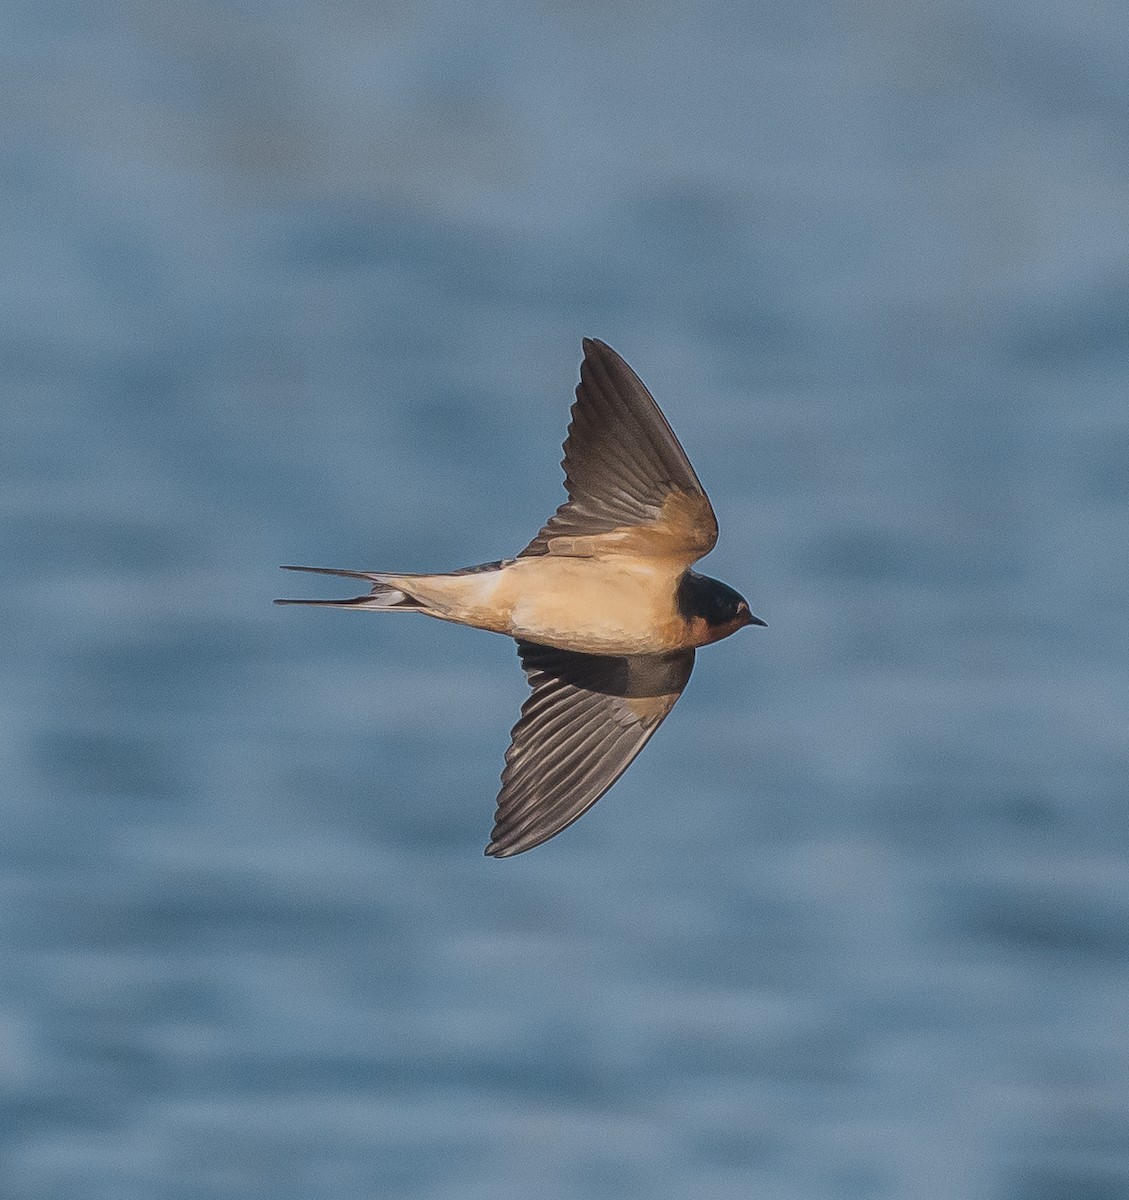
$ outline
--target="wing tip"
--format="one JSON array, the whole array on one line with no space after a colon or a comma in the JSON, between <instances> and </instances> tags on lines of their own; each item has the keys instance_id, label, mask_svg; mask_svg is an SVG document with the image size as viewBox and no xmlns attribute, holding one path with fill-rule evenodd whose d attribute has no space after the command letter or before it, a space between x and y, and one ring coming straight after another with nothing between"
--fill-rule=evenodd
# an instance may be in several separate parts
<instances>
[{"instance_id":1,"label":"wing tip","mask_svg":"<svg viewBox=\"0 0 1129 1200\"><path fill-rule=\"evenodd\" d=\"M493 858L505 858L515 856L532 848L540 842L527 843L522 839L507 840L506 836L496 837L492 835L491 840L484 851L484 855Z\"/></svg>"},{"instance_id":2,"label":"wing tip","mask_svg":"<svg viewBox=\"0 0 1129 1200\"><path fill-rule=\"evenodd\" d=\"M582 347L585 357L611 357L616 360L620 358L617 352L607 343L600 338L582 337Z\"/></svg>"}]
</instances>

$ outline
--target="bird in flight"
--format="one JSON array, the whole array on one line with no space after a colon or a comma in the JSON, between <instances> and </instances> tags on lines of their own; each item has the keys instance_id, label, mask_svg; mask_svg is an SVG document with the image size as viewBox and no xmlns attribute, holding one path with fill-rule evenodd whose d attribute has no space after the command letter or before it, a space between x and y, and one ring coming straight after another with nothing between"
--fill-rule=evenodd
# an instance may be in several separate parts
<instances>
[{"instance_id":1,"label":"bird in flight","mask_svg":"<svg viewBox=\"0 0 1129 1200\"><path fill-rule=\"evenodd\" d=\"M290 566L282 569L351 577L372 585L366 594L345 600L278 600L279 604L310 604L385 612L415 612L513 637L532 691L512 732L487 856L505 857L524 852L551 838L584 814L620 777L676 703L690 676L697 648L721 640L747 625L766 625L733 588L689 569L717 543L716 514L684 451L650 393L626 362L604 342L587 339L562 461L568 498L517 557L441 574L407 574Z\"/></svg>"}]
</instances>

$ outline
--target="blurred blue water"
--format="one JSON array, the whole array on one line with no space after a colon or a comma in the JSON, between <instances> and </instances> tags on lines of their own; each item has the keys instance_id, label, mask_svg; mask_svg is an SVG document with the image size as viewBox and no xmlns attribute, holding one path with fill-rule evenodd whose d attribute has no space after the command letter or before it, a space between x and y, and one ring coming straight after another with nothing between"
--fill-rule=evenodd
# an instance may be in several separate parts
<instances>
[{"instance_id":1,"label":"blurred blue water","mask_svg":"<svg viewBox=\"0 0 1129 1200\"><path fill-rule=\"evenodd\" d=\"M5 400L1 448L0 1169L4 1195L35 1200L712 1197L1117 1200L1129 1194L1129 838L1126 833L1129 454L1129 105L1122 6L998 0L971 5L515 5L75 4L37 1L0 8L0 56L8 108L0 143L0 372ZM706 569L738 586L772 627L704 653L680 708L612 795L557 841L509 863L482 858L503 750L525 688L511 644L437 623L272 608L280 562L437 570L513 553L559 501L559 447L584 334L610 340L654 388L712 494L724 534Z\"/></svg>"}]
</instances>

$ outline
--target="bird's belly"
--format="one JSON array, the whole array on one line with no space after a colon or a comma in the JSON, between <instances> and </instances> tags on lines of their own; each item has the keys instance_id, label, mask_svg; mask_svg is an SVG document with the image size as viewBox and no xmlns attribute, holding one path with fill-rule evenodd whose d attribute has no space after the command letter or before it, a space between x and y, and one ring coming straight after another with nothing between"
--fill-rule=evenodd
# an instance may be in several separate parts
<instances>
[{"instance_id":1,"label":"bird's belly","mask_svg":"<svg viewBox=\"0 0 1129 1200\"><path fill-rule=\"evenodd\" d=\"M675 568L649 562L565 558L550 555L517 560L508 570L505 590L511 598L509 631L512 636L576 652L612 655L659 653L673 648L681 642L681 626L674 606Z\"/></svg>"}]
</instances>

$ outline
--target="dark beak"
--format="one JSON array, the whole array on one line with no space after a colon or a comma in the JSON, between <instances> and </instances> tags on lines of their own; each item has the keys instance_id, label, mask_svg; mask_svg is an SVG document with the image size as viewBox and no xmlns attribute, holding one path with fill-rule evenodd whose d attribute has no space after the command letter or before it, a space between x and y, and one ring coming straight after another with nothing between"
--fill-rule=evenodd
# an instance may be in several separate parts
<instances>
[{"instance_id":1,"label":"dark beak","mask_svg":"<svg viewBox=\"0 0 1129 1200\"><path fill-rule=\"evenodd\" d=\"M760 618L752 614L746 605L742 605L739 611L744 618L744 624L762 627L767 627L767 622Z\"/></svg>"}]
</instances>

